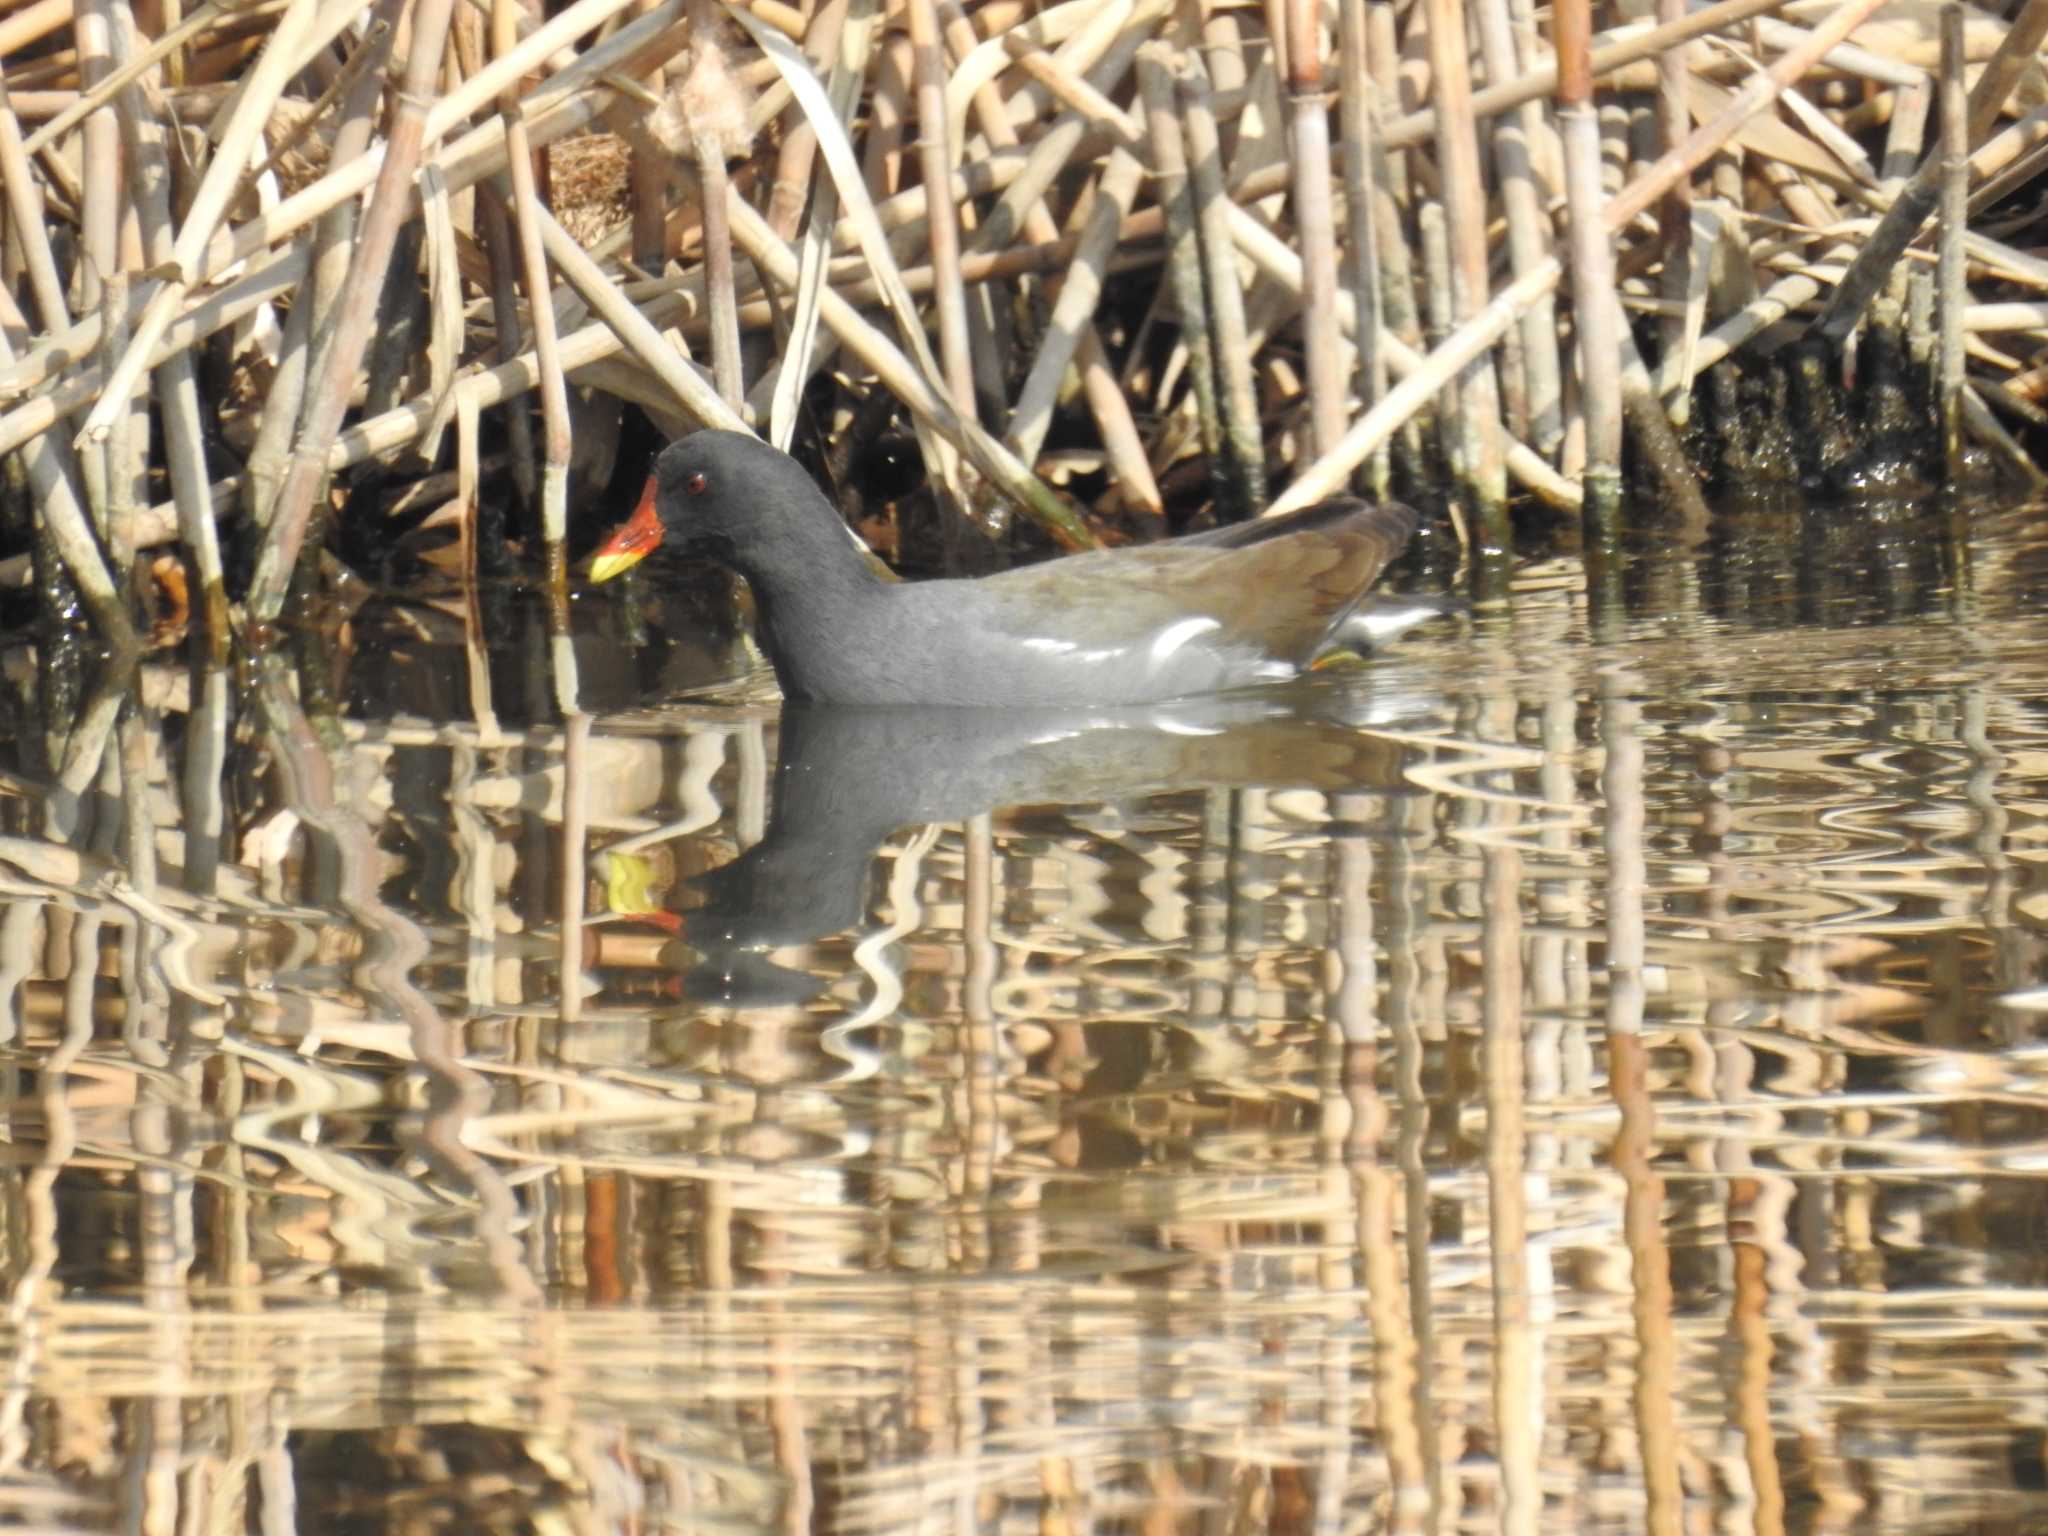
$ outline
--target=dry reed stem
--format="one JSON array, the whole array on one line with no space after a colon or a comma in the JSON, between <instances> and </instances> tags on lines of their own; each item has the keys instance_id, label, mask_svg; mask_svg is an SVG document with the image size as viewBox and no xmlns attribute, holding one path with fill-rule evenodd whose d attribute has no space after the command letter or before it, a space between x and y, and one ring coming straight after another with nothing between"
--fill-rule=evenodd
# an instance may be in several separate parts
<instances>
[{"instance_id":1,"label":"dry reed stem","mask_svg":"<svg viewBox=\"0 0 2048 1536\"><path fill-rule=\"evenodd\" d=\"M446 38L453 0L416 0L405 74L398 86L384 152L368 208L358 232L354 260L313 373L297 444L276 498L248 597L249 614L259 625L273 622L281 608L316 499L326 481L326 451L341 425L355 373L374 324L377 301L401 223L408 216L412 181L425 141L429 108Z\"/></svg>"},{"instance_id":2,"label":"dry reed stem","mask_svg":"<svg viewBox=\"0 0 2048 1536\"><path fill-rule=\"evenodd\" d=\"M206 276L202 266L216 229L249 168L251 152L284 89L303 64L302 47L313 38L330 39L359 12L352 0L329 0L325 10L316 10L316 0L292 0L249 76L192 200L173 246L170 271L148 299L129 346L110 376L101 401L89 412L79 434L81 439L104 439L114 414L146 369L148 356L176 315L181 300Z\"/></svg>"},{"instance_id":3,"label":"dry reed stem","mask_svg":"<svg viewBox=\"0 0 2048 1536\"><path fill-rule=\"evenodd\" d=\"M2040 175L2048 163L2048 106L2028 113L1979 147L1971 156L1971 175L1974 185L1970 195L1970 209L1973 214L2005 198Z\"/></svg>"},{"instance_id":4,"label":"dry reed stem","mask_svg":"<svg viewBox=\"0 0 2048 1536\"><path fill-rule=\"evenodd\" d=\"M438 168L430 163L422 166L419 179L424 240L422 255L427 277L428 337L425 349L429 378L428 393L433 402L432 415L421 439L419 453L429 463L439 458L442 435L456 410L456 398L453 385L461 360L466 330L462 279L457 251L455 221L449 192Z\"/></svg>"},{"instance_id":5,"label":"dry reed stem","mask_svg":"<svg viewBox=\"0 0 2048 1536\"><path fill-rule=\"evenodd\" d=\"M88 503L105 542L116 586L126 587L131 581L132 544L126 548L132 516L132 477L140 472L131 425L137 396L147 388L139 376L124 396L109 399L115 430L104 443L86 449L79 457ZM116 281L125 186L118 174L85 177L79 225L80 269L76 275L80 309L101 311L104 327L125 312L126 283ZM95 86L111 73L111 29L105 0L80 0L73 28L84 86ZM116 167L120 164L119 126L110 107L103 105L86 119L81 132L83 165ZM117 519L116 500L123 508Z\"/></svg>"},{"instance_id":6,"label":"dry reed stem","mask_svg":"<svg viewBox=\"0 0 2048 1536\"><path fill-rule=\"evenodd\" d=\"M1028 30L1001 36L1002 47L1049 96L1094 123L1097 103L1108 106L1107 124L1120 134L1124 147L1135 152L1143 137L1101 93L1126 75L1142 36L1137 9L1120 25L1109 28L1117 9L1107 7L1092 31L1085 28L1063 46L1060 55L1047 54ZM1071 356L1078 362L1084 393L1120 490L1128 503L1155 512L1162 501L1129 404L1094 327L1092 307L1083 317L1070 305L1065 312L1076 321ZM1088 131L1079 120L1056 121L1043 135L978 232L972 250L983 254L1003 247L1021 230L1026 238L1041 244L1059 239L1059 227L1044 196ZM1005 109L983 110L994 90L976 92L976 107L988 145L996 152L1017 148L1020 138ZM1092 54L1085 77L1076 75L1071 66ZM1035 461L1036 449L1023 459Z\"/></svg>"},{"instance_id":7,"label":"dry reed stem","mask_svg":"<svg viewBox=\"0 0 2048 1536\"><path fill-rule=\"evenodd\" d=\"M1497 293L1486 308L1433 349L1417 372L1394 387L1380 405L1354 422L1339 449L1302 470L1269 510L1274 516L1335 494L1366 457L1441 388L1444 381L1496 340L1526 305L1558 282L1562 269L1554 258ZM1674 178L1688 175L1731 139L1750 115L1766 106L1777 88L1800 77L1825 53L1862 23L1882 0L1845 0L1801 45L1777 59L1764 74L1751 82L1717 118L1696 128L1683 144L1663 155L1605 206L1602 219L1611 234L1653 205Z\"/></svg>"},{"instance_id":8,"label":"dry reed stem","mask_svg":"<svg viewBox=\"0 0 2048 1536\"><path fill-rule=\"evenodd\" d=\"M1558 0L1553 10L1559 74L1558 117L1564 145L1574 323L1577 332L1581 410L1585 433L1586 535L1589 547L1608 547L1616 535L1622 443L1620 316L1615 297L1613 251L1602 215L1601 155L1598 120L1593 107L1590 62L1590 11L1586 0Z\"/></svg>"},{"instance_id":9,"label":"dry reed stem","mask_svg":"<svg viewBox=\"0 0 2048 1536\"><path fill-rule=\"evenodd\" d=\"M1668 304L1681 308L1691 288L1689 265L1692 242L1692 190L1689 177L1676 180L1659 205L1659 248L1662 264L1661 292ZM1690 127L1688 92L1690 73L1687 45L1679 43L1666 50L1659 58L1660 80L1656 106L1659 152L1668 152L1680 143ZM1686 322L1682 312L1666 314L1660 326L1661 352L1668 353L1681 344ZM1687 0L1657 0L1657 18L1664 25L1684 19ZM1672 419L1682 425L1690 411L1690 392L1682 392L1671 399Z\"/></svg>"},{"instance_id":10,"label":"dry reed stem","mask_svg":"<svg viewBox=\"0 0 2048 1536\"><path fill-rule=\"evenodd\" d=\"M634 264L645 270L658 271L664 266L670 247L667 200L671 171L671 156L654 151L648 144L635 140L629 148L628 185L631 230L630 247ZM640 82L656 102L666 101L669 85L666 71L658 68L647 73ZM636 0L635 9L642 14L651 9L656 0Z\"/></svg>"},{"instance_id":11,"label":"dry reed stem","mask_svg":"<svg viewBox=\"0 0 2048 1536\"><path fill-rule=\"evenodd\" d=\"M90 527L86 506L79 495L68 444L48 434L39 434L23 445L23 462L34 503L53 546L86 605L103 641L118 656L134 655L139 649L132 623ZM25 334L26 327L6 288L0 285L0 366L14 360L14 338Z\"/></svg>"},{"instance_id":12,"label":"dry reed stem","mask_svg":"<svg viewBox=\"0 0 2048 1536\"><path fill-rule=\"evenodd\" d=\"M1423 0L1428 27L1428 50L1437 105L1436 161L1441 178L1450 269L1450 297L1453 322L1461 325L1483 306L1489 287L1486 196L1481 182L1477 122L1474 118L1463 0ZM1502 448L1498 389L1490 363L1475 357L1459 379L1456 412L1450 428L1458 444L1451 461L1472 500L1486 547L1505 552L1512 543L1506 521L1506 479Z\"/></svg>"},{"instance_id":13,"label":"dry reed stem","mask_svg":"<svg viewBox=\"0 0 2048 1536\"><path fill-rule=\"evenodd\" d=\"M1937 246L1937 318L1939 341L1936 371L1936 400L1946 466L1952 479L1960 475L1963 457L1962 397L1965 378L1963 319L1967 301L1964 247L1972 115L1964 78L1963 16L1953 4L1940 13L1942 52L1937 91L1940 176Z\"/></svg>"},{"instance_id":14,"label":"dry reed stem","mask_svg":"<svg viewBox=\"0 0 2048 1536\"><path fill-rule=\"evenodd\" d=\"M1197 55L1180 54L1173 69L1186 141L1188 180L1193 201L1214 368L1224 435L1225 471L1231 494L1221 509L1227 521L1255 515L1267 497L1265 446L1253 373L1245 300L1230 230L1233 205L1226 191L1206 71Z\"/></svg>"},{"instance_id":15,"label":"dry reed stem","mask_svg":"<svg viewBox=\"0 0 2048 1536\"><path fill-rule=\"evenodd\" d=\"M1023 462L1034 463L1051 426L1063 377L1098 307L1110 257L1117 249L1123 222L1129 217L1144 175L1144 166L1121 148L1113 153L1097 184L1087 220L1075 241L1073 258L1060 283L1041 347L1018 393L1005 437Z\"/></svg>"},{"instance_id":16,"label":"dry reed stem","mask_svg":"<svg viewBox=\"0 0 2048 1536\"><path fill-rule=\"evenodd\" d=\"M618 337L625 347L663 381L686 413L704 425L728 430L747 431L745 423L713 386L707 383L667 340L641 310L633 305L590 255L568 235L545 206L535 202L534 213L545 251L569 284Z\"/></svg>"},{"instance_id":17,"label":"dry reed stem","mask_svg":"<svg viewBox=\"0 0 2048 1536\"><path fill-rule=\"evenodd\" d=\"M1354 318L1354 388L1359 407L1370 410L1387 388L1387 370L1382 343L1383 313L1376 222L1380 207L1372 169L1384 159L1378 143L1378 113L1375 108L1376 89L1369 75L1365 0L1340 0L1340 133L1350 151L1342 157L1349 257L1346 274ZM1374 494L1383 497L1388 493L1390 464L1384 452L1376 454L1367 472ZM1318 444L1318 452L1331 451Z\"/></svg>"},{"instance_id":18,"label":"dry reed stem","mask_svg":"<svg viewBox=\"0 0 2048 1536\"><path fill-rule=\"evenodd\" d=\"M323 333L347 271L356 214L353 203L342 202L319 219L311 238L308 277L287 320L279 365L249 454L244 495L249 516L259 525L267 524L286 470L313 361L313 340ZM355 57L363 63L345 94L328 161L329 171L355 164L370 152L375 116L405 0L379 0Z\"/></svg>"},{"instance_id":19,"label":"dry reed stem","mask_svg":"<svg viewBox=\"0 0 2048 1536\"><path fill-rule=\"evenodd\" d=\"M928 245L935 279L934 299L939 326L943 376L955 408L970 416L975 410L973 368L969 350L966 299L959 275L960 242L957 206L947 194L953 160L948 138L946 103L946 62L941 49L934 0L907 0L917 100L917 146L926 198L925 213Z\"/></svg>"},{"instance_id":20,"label":"dry reed stem","mask_svg":"<svg viewBox=\"0 0 2048 1536\"><path fill-rule=\"evenodd\" d=\"M203 420L196 373L190 353L181 349L164 358L153 374L166 462L180 537L192 562L198 586L198 608L211 659L224 659L229 639L226 592L212 499L208 492ZM144 260L153 263L167 259L174 239L170 201L171 169L165 152L163 127L126 63L134 53L134 22L125 5L117 7L114 35L115 79L128 78L111 96L121 132L131 202L138 215ZM144 540L139 515L130 530L131 545L139 548ZM125 318L125 295L119 305L109 305L108 316Z\"/></svg>"},{"instance_id":21,"label":"dry reed stem","mask_svg":"<svg viewBox=\"0 0 2048 1536\"><path fill-rule=\"evenodd\" d=\"M541 222L543 213L537 193L526 117L514 82L508 81L498 101L504 127L508 180L512 195L510 214L538 370L543 423L543 459L539 488L539 509L545 578L550 588L559 588L567 578L567 508L569 469L574 445ZM491 34L492 56L501 60L516 51L517 0L493 0Z\"/></svg>"},{"instance_id":22,"label":"dry reed stem","mask_svg":"<svg viewBox=\"0 0 2048 1536\"><path fill-rule=\"evenodd\" d=\"M1538 266L1552 243L1553 231L1535 175L1532 150L1543 128L1541 109L1533 100L1502 114L1494 123L1492 137L1495 171L1506 222L1511 272L1520 275ZM1518 328L1525 387L1526 433L1539 449L1551 449L1562 435L1562 389L1555 304L1545 296L1522 319ZM1490 84L1517 78L1521 72L1506 0L1476 0L1481 50Z\"/></svg>"},{"instance_id":23,"label":"dry reed stem","mask_svg":"<svg viewBox=\"0 0 2048 1536\"><path fill-rule=\"evenodd\" d=\"M928 374L916 368L841 296L827 288L821 295L821 318L847 348L928 427L953 444L998 488L1068 548L1088 548L1097 542L1083 523L1012 454L970 419L962 418L930 383ZM793 286L797 276L797 255L774 236L763 218L743 200L735 197L731 208L735 239L764 274L777 283Z\"/></svg>"},{"instance_id":24,"label":"dry reed stem","mask_svg":"<svg viewBox=\"0 0 2048 1536\"><path fill-rule=\"evenodd\" d=\"M1632 64L1655 57L1667 47L1739 24L1780 7L1782 0L1722 0L1690 14L1680 23L1654 27L1621 40L1591 49L1590 70L1595 79L1603 78ZM1558 87L1558 68L1554 59L1549 64L1538 64L1514 81L1495 84L1471 95L1473 117L1484 120L1555 93ZM1437 130L1435 108L1410 113L1387 126L1384 139L1391 150L1425 144Z\"/></svg>"},{"instance_id":25,"label":"dry reed stem","mask_svg":"<svg viewBox=\"0 0 2048 1536\"><path fill-rule=\"evenodd\" d=\"M1171 71L1171 52L1162 44L1149 44L1139 50L1136 65L1149 128L1154 199L1165 219L1168 232L1167 275L1188 359L1202 445L1219 505L1249 513L1241 490L1230 481L1224 455L1225 433L1207 314L1196 220L1189 189L1187 159Z\"/></svg>"},{"instance_id":26,"label":"dry reed stem","mask_svg":"<svg viewBox=\"0 0 2048 1536\"><path fill-rule=\"evenodd\" d=\"M768 193L767 217L781 239L795 240L804 223L813 189L817 146L815 132L800 112L785 114L786 125L778 148L775 174ZM815 70L834 70L828 82L828 94L836 98L841 36L849 14L849 0L828 0L813 13L801 42Z\"/></svg>"},{"instance_id":27,"label":"dry reed stem","mask_svg":"<svg viewBox=\"0 0 2048 1536\"><path fill-rule=\"evenodd\" d=\"M1300 259L1282 240L1247 211L1234 210L1231 235L1241 251L1266 275L1288 292L1298 296L1304 285ZM1510 436L1505 439L1507 471L1526 489L1560 510L1576 511L1581 503L1578 488L1559 474L1540 453ZM1405 378L1424 366L1423 356L1391 333L1378 338L1386 361L1393 373ZM1362 328L1352 294L1339 293L1334 319L1348 337L1355 339Z\"/></svg>"},{"instance_id":28,"label":"dry reed stem","mask_svg":"<svg viewBox=\"0 0 2048 1536\"><path fill-rule=\"evenodd\" d=\"M1931 84L1927 69L1880 54L1855 44L1841 43L1823 56L1822 64L1838 71L1899 89L1910 89ZM1782 50L1797 46L1807 35L1808 29L1778 18L1766 16L1752 20L1751 27L1758 41L1769 47Z\"/></svg>"},{"instance_id":29,"label":"dry reed stem","mask_svg":"<svg viewBox=\"0 0 2048 1536\"><path fill-rule=\"evenodd\" d=\"M0 84L0 180L4 180L9 214L26 268L30 291L46 332L68 329L71 313L50 247L41 188L30 167L4 84Z\"/></svg>"},{"instance_id":30,"label":"dry reed stem","mask_svg":"<svg viewBox=\"0 0 2048 1536\"><path fill-rule=\"evenodd\" d=\"M745 406L745 386L733 300L734 276L731 239L727 221L728 187L727 156L745 149L745 106L727 62L719 25L719 8L710 0L688 0L693 36L693 60L678 103L685 122L700 194L703 251L710 318L712 375L720 396L735 415Z\"/></svg>"},{"instance_id":31,"label":"dry reed stem","mask_svg":"<svg viewBox=\"0 0 2048 1536\"><path fill-rule=\"evenodd\" d=\"M902 188L901 145L910 114L914 57L909 38L899 31L888 34L882 41L877 79L870 106L870 124L862 162L863 181L876 203L893 196Z\"/></svg>"},{"instance_id":32,"label":"dry reed stem","mask_svg":"<svg viewBox=\"0 0 2048 1536\"><path fill-rule=\"evenodd\" d=\"M1940 195L1943 156L1938 152L1928 155L1911 181L1896 195L1876 229L1867 238L1843 281L1837 286L1814 329L1833 346L1841 347L1863 312L1886 283L1888 274L1935 208ZM1988 133L2026 64L2034 59L2048 30L2048 0L2027 0L1970 92L1967 115L1968 143L1974 145Z\"/></svg>"},{"instance_id":33,"label":"dry reed stem","mask_svg":"<svg viewBox=\"0 0 2048 1536\"><path fill-rule=\"evenodd\" d=\"M1006 398L1010 376L1010 355L1014 349L1012 305L1009 294L986 287L962 293L969 339L968 362L978 398L997 405ZM972 116L980 131L979 138L969 138L963 125L960 136L947 132L947 175L941 184L950 183L950 172L969 142L976 146L1009 147L1018 143L1018 134L1010 119L1010 107L992 77L973 91L968 101ZM983 42L956 0L936 0L943 49L938 51L941 98L947 94L946 66L949 60L955 70L966 68ZM961 227L972 227L980 210L956 208L954 216L956 251ZM1057 230L1046 213L1044 226L1047 231Z\"/></svg>"},{"instance_id":34,"label":"dry reed stem","mask_svg":"<svg viewBox=\"0 0 2048 1536\"><path fill-rule=\"evenodd\" d=\"M773 378L768 441L786 451L792 443L804 389L815 365L827 355L818 348L819 298L824 283L828 281L832 231L838 212L838 189L829 173L817 175L802 239L798 282L789 315L789 331L782 358ZM835 119L846 126L856 109L876 35L877 0L855 0L851 6L836 4L831 8L841 18L832 31L835 54L826 94ZM816 162L817 130L805 119L802 130L807 171ZM784 233L774 216L776 201L771 194L769 223L780 239ZM790 159L787 141L778 174L787 171Z\"/></svg>"},{"instance_id":35,"label":"dry reed stem","mask_svg":"<svg viewBox=\"0 0 2048 1536\"><path fill-rule=\"evenodd\" d=\"M850 143L827 94L799 50L746 10L731 13L753 36L793 91L819 136L819 145L847 216L846 220L883 291L888 306L926 384L941 389L943 377L873 202L869 196ZM918 437L928 472L942 499L965 508L967 502L955 462L926 432L931 413L912 413L922 417ZM790 257L789 247L763 225L761 233L779 259ZM744 202L731 199L728 216L737 223L742 212L753 214ZM742 240L758 265L763 258L752 236ZM777 281L795 282L795 271Z\"/></svg>"},{"instance_id":36,"label":"dry reed stem","mask_svg":"<svg viewBox=\"0 0 2048 1536\"><path fill-rule=\"evenodd\" d=\"M1324 94L1319 17L1314 0L1287 0L1287 76L1290 148L1294 173L1293 204L1303 259L1302 323L1310 420L1315 453L1328 452L1341 439L1346 422L1345 359L1340 331L1335 322L1338 269L1327 109Z\"/></svg>"}]
</instances>

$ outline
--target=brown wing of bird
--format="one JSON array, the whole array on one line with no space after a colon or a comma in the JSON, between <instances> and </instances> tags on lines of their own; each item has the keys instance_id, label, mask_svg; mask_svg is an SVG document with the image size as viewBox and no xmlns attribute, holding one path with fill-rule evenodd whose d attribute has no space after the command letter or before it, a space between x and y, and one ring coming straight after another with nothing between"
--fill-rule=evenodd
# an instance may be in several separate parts
<instances>
[{"instance_id":1,"label":"brown wing of bird","mask_svg":"<svg viewBox=\"0 0 2048 1536\"><path fill-rule=\"evenodd\" d=\"M1231 526L1152 545L1064 557L977 583L989 594L1016 602L1015 612L1041 614L1053 603L1087 617L1082 628L1095 645L1138 645L1186 617L1208 615L1217 625L1202 641L1204 645L1245 650L1304 667L1322 652L1360 597L1413 535L1417 515L1406 506L1344 499L1320 503L1287 517Z\"/></svg>"}]
</instances>

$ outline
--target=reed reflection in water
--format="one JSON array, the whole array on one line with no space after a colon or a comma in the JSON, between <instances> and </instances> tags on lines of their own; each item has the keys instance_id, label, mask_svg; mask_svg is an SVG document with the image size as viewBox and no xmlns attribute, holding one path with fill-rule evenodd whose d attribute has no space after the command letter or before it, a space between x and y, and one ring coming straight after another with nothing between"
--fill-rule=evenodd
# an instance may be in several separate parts
<instances>
[{"instance_id":1,"label":"reed reflection in water","mask_svg":"<svg viewBox=\"0 0 2048 1536\"><path fill-rule=\"evenodd\" d=\"M790 712L724 702L548 719L562 679L530 636L442 647L412 628L252 674L158 671L66 705L56 654L12 657L0 925L0 1239L6 1296L0 1511L20 1526L69 1530L1055 1530L2016 1531L2041 1528L2048 1319L2039 882L2048 652L2024 607L1893 601L1832 626L1736 627L1699 604L1678 620L1590 629L1580 593L1533 570L1512 609L1287 694L1101 718ZM434 715L334 707L412 665L436 690Z\"/></svg>"}]
</instances>

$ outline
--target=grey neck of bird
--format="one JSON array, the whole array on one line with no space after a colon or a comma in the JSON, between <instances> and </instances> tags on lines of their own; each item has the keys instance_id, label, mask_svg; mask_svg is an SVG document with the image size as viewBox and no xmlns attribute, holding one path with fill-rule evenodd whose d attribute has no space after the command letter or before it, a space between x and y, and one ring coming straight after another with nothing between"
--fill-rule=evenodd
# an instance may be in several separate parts
<instances>
[{"instance_id":1,"label":"grey neck of bird","mask_svg":"<svg viewBox=\"0 0 2048 1536\"><path fill-rule=\"evenodd\" d=\"M885 584L856 537L835 515L787 519L771 540L753 541L743 552L736 549L732 564L754 589L758 603L777 607L799 597L807 607L825 609L837 598Z\"/></svg>"}]
</instances>

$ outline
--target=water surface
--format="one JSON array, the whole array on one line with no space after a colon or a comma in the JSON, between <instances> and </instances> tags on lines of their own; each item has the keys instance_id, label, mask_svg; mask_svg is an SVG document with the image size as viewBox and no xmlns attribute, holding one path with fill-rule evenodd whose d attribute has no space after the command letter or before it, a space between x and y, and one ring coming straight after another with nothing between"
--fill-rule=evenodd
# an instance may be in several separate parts
<instances>
[{"instance_id":1,"label":"water surface","mask_svg":"<svg viewBox=\"0 0 2048 1536\"><path fill-rule=\"evenodd\" d=\"M134 695L68 691L53 657L11 652L0 874L0 1523L51 1531L2048 1531L2048 1051L2041 938L2048 674L2038 510L1965 519L1932 506L1732 516L1706 549L1644 548L1595 603L1569 563L1524 569L1510 601L1283 692L1112 716L776 710L755 687L653 702L745 670L744 647L715 628L668 645L599 593L580 600L572 645L507 596L477 623L426 606L365 611L342 641L235 674L155 663Z\"/></svg>"}]
</instances>

